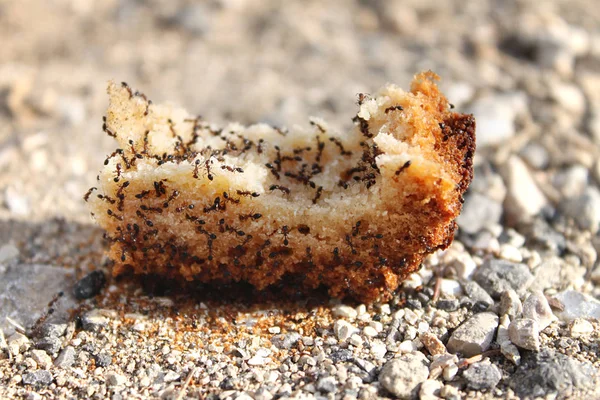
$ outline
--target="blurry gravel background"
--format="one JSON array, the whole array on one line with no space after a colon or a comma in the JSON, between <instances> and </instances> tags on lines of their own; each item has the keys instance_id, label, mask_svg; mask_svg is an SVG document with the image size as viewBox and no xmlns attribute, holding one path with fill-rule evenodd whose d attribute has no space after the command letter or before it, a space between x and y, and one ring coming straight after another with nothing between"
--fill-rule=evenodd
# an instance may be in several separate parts
<instances>
[{"instance_id":1,"label":"blurry gravel background","mask_svg":"<svg viewBox=\"0 0 600 400\"><path fill-rule=\"evenodd\" d=\"M600 6L591 0L501 1L358 0L302 1L252 0L173 1L143 0L0 0L0 385L0 398L176 398L182 396L270 400L274 397L374 398L388 396L432 398L544 396L599 398L598 367L600 212ZM93 227L82 198L115 143L101 131L108 80L124 81L157 103L171 101L211 121L267 122L279 125L307 124L308 116L324 117L337 131L351 128L358 92L372 93L388 81L406 88L415 73L429 68L442 76L442 89L459 111L475 113L478 126L476 178L467 198L457 241L451 249L433 257L391 304L369 306L322 303L318 312L293 308L312 328L287 325L265 327L261 335L216 340L215 321L201 318L206 329L195 334L198 346L175 335L179 328L163 309L136 305L140 290L115 302L111 294L123 288L113 281L98 299L75 303L72 286L91 267L103 267L101 231ZM69 309L78 305L84 307L83 322L66 324ZM51 308L56 311L45 322L35 323L60 291L66 292ZM257 321L241 310L238 315L225 320L240 335L239 314ZM478 337L467 325L490 327ZM172 297L164 297L162 308L177 307ZM428 347L429 341L439 341L440 353ZM273 315L278 313L277 305L262 306ZM206 300L218 315L221 304ZM432 300L436 284L442 295ZM484 352L484 360L468 358ZM459 358L446 354L446 347Z\"/></svg>"}]
</instances>

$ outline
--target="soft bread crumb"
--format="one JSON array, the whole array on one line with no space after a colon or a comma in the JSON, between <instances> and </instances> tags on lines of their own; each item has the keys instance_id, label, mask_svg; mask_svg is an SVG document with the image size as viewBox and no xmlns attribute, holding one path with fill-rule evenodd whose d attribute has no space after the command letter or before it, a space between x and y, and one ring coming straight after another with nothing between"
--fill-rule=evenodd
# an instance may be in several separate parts
<instances>
[{"instance_id":1,"label":"soft bread crumb","mask_svg":"<svg viewBox=\"0 0 600 400\"><path fill-rule=\"evenodd\" d=\"M289 277L304 290L324 285L334 297L350 296L363 301L388 298L403 279L419 268L424 256L451 243L465 192L472 178L472 160L475 148L475 122L472 116L452 112L445 97L438 91L436 74L428 71L415 76L409 93L389 84L372 99L361 94L354 129L344 135L331 131L323 120L311 119L309 127L291 132L261 124L246 127L233 123L220 129L175 107L153 104L141 94L135 93L125 84L109 83L110 104L103 129L117 140L120 148L108 157L96 184L85 196L96 221L106 230L116 275L130 269L139 274L149 273L188 280L227 282L244 280L261 289Z\"/></svg>"}]
</instances>

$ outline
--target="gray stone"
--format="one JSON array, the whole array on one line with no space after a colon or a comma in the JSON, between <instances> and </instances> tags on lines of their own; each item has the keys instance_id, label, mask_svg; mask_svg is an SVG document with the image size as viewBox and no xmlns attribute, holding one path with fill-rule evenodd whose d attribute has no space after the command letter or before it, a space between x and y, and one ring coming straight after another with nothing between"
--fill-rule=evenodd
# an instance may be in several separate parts
<instances>
[{"instance_id":1,"label":"gray stone","mask_svg":"<svg viewBox=\"0 0 600 400\"><path fill-rule=\"evenodd\" d=\"M595 187L590 186L579 196L572 198L568 198L561 202L560 208L566 216L573 219L581 229L588 230L594 233L598 232L600 225L600 191Z\"/></svg>"},{"instance_id":2,"label":"gray stone","mask_svg":"<svg viewBox=\"0 0 600 400\"><path fill-rule=\"evenodd\" d=\"M490 295L477 283L473 281L467 281L463 286L465 292L469 298L473 302L471 303L481 302L488 305L488 307L494 304L494 301Z\"/></svg>"},{"instance_id":3,"label":"gray stone","mask_svg":"<svg viewBox=\"0 0 600 400\"><path fill-rule=\"evenodd\" d=\"M353 325L344 320L339 320L335 321L333 328L335 334L339 341L345 341L349 339L352 335L359 332L357 327Z\"/></svg>"},{"instance_id":4,"label":"gray stone","mask_svg":"<svg viewBox=\"0 0 600 400\"><path fill-rule=\"evenodd\" d=\"M274 346L280 349L289 349L296 345L301 338L300 334L296 332L288 332L288 333L276 335L271 338L271 341Z\"/></svg>"},{"instance_id":5,"label":"gray stone","mask_svg":"<svg viewBox=\"0 0 600 400\"><path fill-rule=\"evenodd\" d=\"M569 398L574 389L590 387L594 385L599 372L587 361L581 362L551 349L544 349L538 353L525 353L521 364L509 381L509 385L518 396L530 398L553 398L557 395L561 398Z\"/></svg>"},{"instance_id":6,"label":"gray stone","mask_svg":"<svg viewBox=\"0 0 600 400\"><path fill-rule=\"evenodd\" d=\"M526 163L530 166L535 169L543 170L548 166L550 159L549 153L542 145L535 143L529 143L521 150L519 154Z\"/></svg>"},{"instance_id":7,"label":"gray stone","mask_svg":"<svg viewBox=\"0 0 600 400\"><path fill-rule=\"evenodd\" d=\"M36 362L39 367L45 370L49 369L52 365L52 360L48 354L43 350L33 350L32 349L31 354L32 359Z\"/></svg>"},{"instance_id":8,"label":"gray stone","mask_svg":"<svg viewBox=\"0 0 600 400\"><path fill-rule=\"evenodd\" d=\"M503 143L515 135L515 120L520 110L524 110L526 106L525 96L521 93L514 93L512 94L499 94L489 95L476 99L472 107L467 111L474 114L477 121L477 146L483 147Z\"/></svg>"},{"instance_id":9,"label":"gray stone","mask_svg":"<svg viewBox=\"0 0 600 400\"><path fill-rule=\"evenodd\" d=\"M481 353L488 349L494 337L495 332L499 322L499 318L496 314L489 312L484 312L473 316L457 328L452 334L447 345L448 350L452 353L460 353L467 358Z\"/></svg>"},{"instance_id":10,"label":"gray stone","mask_svg":"<svg viewBox=\"0 0 600 400\"><path fill-rule=\"evenodd\" d=\"M329 376L331 377L325 377L321 378L317 381L316 386L317 390L327 393L334 393L336 390L337 383L335 379L336 378Z\"/></svg>"},{"instance_id":11,"label":"gray stone","mask_svg":"<svg viewBox=\"0 0 600 400\"><path fill-rule=\"evenodd\" d=\"M539 213L548 203L547 199L539 188L531 175L527 166L518 156L512 156L501 166L500 171L506 183L508 190L504 205L505 211L510 222L519 222L524 220L528 220Z\"/></svg>"},{"instance_id":12,"label":"gray stone","mask_svg":"<svg viewBox=\"0 0 600 400\"><path fill-rule=\"evenodd\" d=\"M8 264L5 269L0 269L0 327L8 336L14 332L14 327L6 322L6 317L10 317L26 328L31 326L43 315L47 312L49 303L55 299L60 292L67 292L73 282L72 269L39 264ZM75 300L70 296L65 294L57 299L53 305L53 312L47 321L67 321L70 317L68 312L76 306Z\"/></svg>"},{"instance_id":13,"label":"gray stone","mask_svg":"<svg viewBox=\"0 0 600 400\"><path fill-rule=\"evenodd\" d=\"M543 293L540 291L535 291L529 295L523 304L523 317L535 320L538 324L540 332L557 319L553 313L547 300Z\"/></svg>"},{"instance_id":14,"label":"gray stone","mask_svg":"<svg viewBox=\"0 0 600 400\"><path fill-rule=\"evenodd\" d=\"M94 309L84 314L81 319L82 325L84 330L89 331L96 332L100 331L104 327L108 325L109 320L100 309Z\"/></svg>"},{"instance_id":15,"label":"gray stone","mask_svg":"<svg viewBox=\"0 0 600 400\"><path fill-rule=\"evenodd\" d=\"M473 390L490 390L494 389L502 378L502 374L498 367L491 363L488 358L487 360L473 364L463 373L463 377L466 381L467 387Z\"/></svg>"},{"instance_id":16,"label":"gray stone","mask_svg":"<svg viewBox=\"0 0 600 400\"><path fill-rule=\"evenodd\" d=\"M61 352L54 362L54 366L61 368L66 368L70 367L74 364L75 360L76 353L75 349L71 346L66 346Z\"/></svg>"},{"instance_id":17,"label":"gray stone","mask_svg":"<svg viewBox=\"0 0 600 400\"><path fill-rule=\"evenodd\" d=\"M530 319L520 318L522 319L517 319L511 322L508 329L509 336L512 343L519 347L527 350L538 351L540 347L539 327L537 321Z\"/></svg>"},{"instance_id":18,"label":"gray stone","mask_svg":"<svg viewBox=\"0 0 600 400\"><path fill-rule=\"evenodd\" d=\"M471 193L466 196L463 209L457 220L459 226L461 230L469 234L475 234L483 228L492 224L497 224L500 220L503 211L502 204L495 201L484 195L477 193Z\"/></svg>"},{"instance_id":19,"label":"gray stone","mask_svg":"<svg viewBox=\"0 0 600 400\"><path fill-rule=\"evenodd\" d=\"M383 367L379 376L379 383L389 392L393 395L401 399L409 399L414 398L418 395L419 385L427 379L429 374L428 362L426 357L422 353L418 352L403 355L399 358L388 361Z\"/></svg>"},{"instance_id":20,"label":"gray stone","mask_svg":"<svg viewBox=\"0 0 600 400\"><path fill-rule=\"evenodd\" d=\"M15 332L10 336L8 337L7 342L8 348L11 354L14 355L21 353L29 349L31 344L29 339L26 336L19 332Z\"/></svg>"},{"instance_id":21,"label":"gray stone","mask_svg":"<svg viewBox=\"0 0 600 400\"><path fill-rule=\"evenodd\" d=\"M566 169L558 172L553 178L552 182L558 191L559 190L563 197L572 197L579 196L582 194L588 183L589 172L587 168L581 165L573 165Z\"/></svg>"},{"instance_id":22,"label":"gray stone","mask_svg":"<svg viewBox=\"0 0 600 400\"><path fill-rule=\"evenodd\" d=\"M556 254L560 254L566 249L567 243L566 239L563 234L556 231L546 222L542 219L536 218L532 223L525 228L525 233L530 243L541 246L544 249L550 250Z\"/></svg>"},{"instance_id":23,"label":"gray stone","mask_svg":"<svg viewBox=\"0 0 600 400\"><path fill-rule=\"evenodd\" d=\"M13 245L9 243L10 244L5 244L0 247L0 264L9 263L14 261L18 258L20 253L18 249Z\"/></svg>"},{"instance_id":24,"label":"gray stone","mask_svg":"<svg viewBox=\"0 0 600 400\"><path fill-rule=\"evenodd\" d=\"M514 290L520 295L524 294L533 281L533 276L525 264L515 263L504 260L494 259L487 259L475 272L472 278L493 297L499 299L503 292L510 289Z\"/></svg>"},{"instance_id":25,"label":"gray stone","mask_svg":"<svg viewBox=\"0 0 600 400\"><path fill-rule=\"evenodd\" d=\"M523 307L520 299L517 293L512 289L510 289L503 292L501 296L500 303L500 311L501 315L508 315L512 319L520 317L523 310Z\"/></svg>"},{"instance_id":26,"label":"gray stone","mask_svg":"<svg viewBox=\"0 0 600 400\"><path fill-rule=\"evenodd\" d=\"M67 328L67 324L45 323L40 329L40 333L36 339L35 345L38 349L42 349L50 353L57 353L60 349L62 345L62 338L65 333Z\"/></svg>"},{"instance_id":27,"label":"gray stone","mask_svg":"<svg viewBox=\"0 0 600 400\"><path fill-rule=\"evenodd\" d=\"M100 293L106 282L106 280L104 272L100 270L94 270L81 279L75 284L73 289L73 293L76 298L80 300L91 298L95 296Z\"/></svg>"},{"instance_id":28,"label":"gray stone","mask_svg":"<svg viewBox=\"0 0 600 400\"><path fill-rule=\"evenodd\" d=\"M118 373L114 372L109 372L106 376L106 382L108 386L123 386L127 382L127 378L124 376Z\"/></svg>"},{"instance_id":29,"label":"gray stone","mask_svg":"<svg viewBox=\"0 0 600 400\"><path fill-rule=\"evenodd\" d=\"M555 295L554 298L561 302L565 308L561 311L556 311L556 314L561 321L570 322L578 318L590 318L600 320L600 302L594 298L585 294L569 289Z\"/></svg>"},{"instance_id":30,"label":"gray stone","mask_svg":"<svg viewBox=\"0 0 600 400\"><path fill-rule=\"evenodd\" d=\"M49 371L43 370L37 370L23 375L23 383L26 385L30 385L38 387L47 386L51 384L53 379L52 375Z\"/></svg>"}]
</instances>

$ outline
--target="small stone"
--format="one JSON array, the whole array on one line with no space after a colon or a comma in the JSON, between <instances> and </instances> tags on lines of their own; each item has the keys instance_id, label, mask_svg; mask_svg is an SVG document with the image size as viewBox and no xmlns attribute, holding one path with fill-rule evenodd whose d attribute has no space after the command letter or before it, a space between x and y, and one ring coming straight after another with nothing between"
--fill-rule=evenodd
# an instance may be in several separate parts
<instances>
[{"instance_id":1,"label":"small stone","mask_svg":"<svg viewBox=\"0 0 600 400\"><path fill-rule=\"evenodd\" d=\"M477 137L477 145L483 147L503 143L515 135L515 120L519 111L526 109L525 96L521 93L515 93L513 94L496 94L478 98L474 101L474 105L468 111L474 114L477 121L479 133Z\"/></svg>"},{"instance_id":2,"label":"small stone","mask_svg":"<svg viewBox=\"0 0 600 400\"><path fill-rule=\"evenodd\" d=\"M9 263L17 259L18 258L20 253L18 249L13 245L9 243L10 244L5 244L0 247L0 264L4 264Z\"/></svg>"},{"instance_id":3,"label":"small stone","mask_svg":"<svg viewBox=\"0 0 600 400\"><path fill-rule=\"evenodd\" d=\"M14 187L12 186L8 186L5 191L4 201L7 207L13 215L18 215L25 216L30 213L30 202L28 198Z\"/></svg>"},{"instance_id":4,"label":"small stone","mask_svg":"<svg viewBox=\"0 0 600 400\"><path fill-rule=\"evenodd\" d=\"M445 278L441 280L440 293L445 296L460 296L463 292L462 287L459 282L453 279L447 279Z\"/></svg>"},{"instance_id":5,"label":"small stone","mask_svg":"<svg viewBox=\"0 0 600 400\"><path fill-rule=\"evenodd\" d=\"M111 365L112 363L112 356L107 353L103 352L98 354L94 357L94 359L97 367L106 367Z\"/></svg>"},{"instance_id":6,"label":"small stone","mask_svg":"<svg viewBox=\"0 0 600 400\"><path fill-rule=\"evenodd\" d=\"M421 353L417 353L405 354L398 358L388 361L383 367L379 376L379 382L387 391L401 399L409 399L417 396L419 385L428 378L429 373L428 362L425 356Z\"/></svg>"},{"instance_id":7,"label":"small stone","mask_svg":"<svg viewBox=\"0 0 600 400\"><path fill-rule=\"evenodd\" d=\"M508 330L510 339L512 343L521 348L534 351L539 351L540 345L539 328L538 324L535 320L522 318L512 321Z\"/></svg>"},{"instance_id":8,"label":"small stone","mask_svg":"<svg viewBox=\"0 0 600 400\"><path fill-rule=\"evenodd\" d=\"M436 306L438 309L451 312L451 311L455 311L459 308L460 304L458 300L459 299L441 299L437 301Z\"/></svg>"},{"instance_id":9,"label":"small stone","mask_svg":"<svg viewBox=\"0 0 600 400\"><path fill-rule=\"evenodd\" d=\"M591 186L586 188L584 192L579 196L572 198L567 198L560 204L560 208L566 216L573 219L581 229L588 230L595 234L600 229L600 190Z\"/></svg>"},{"instance_id":10,"label":"small stone","mask_svg":"<svg viewBox=\"0 0 600 400\"><path fill-rule=\"evenodd\" d=\"M398 347L398 351L401 353L410 353L418 350L417 346L416 346L412 340L405 340L399 344Z\"/></svg>"},{"instance_id":11,"label":"small stone","mask_svg":"<svg viewBox=\"0 0 600 400\"><path fill-rule=\"evenodd\" d=\"M47 386L51 384L53 379L52 375L49 371L43 370L37 370L23 375L23 380L22 380L25 385L31 385L37 387Z\"/></svg>"},{"instance_id":12,"label":"small stone","mask_svg":"<svg viewBox=\"0 0 600 400\"><path fill-rule=\"evenodd\" d=\"M358 334L354 334L348 339L348 343L354 346L362 346L363 344L363 339Z\"/></svg>"},{"instance_id":13,"label":"small stone","mask_svg":"<svg viewBox=\"0 0 600 400\"><path fill-rule=\"evenodd\" d=\"M163 377L163 382L170 383L168 382L173 382L179 380L181 376L180 374L176 372L171 370L167 370Z\"/></svg>"},{"instance_id":14,"label":"small stone","mask_svg":"<svg viewBox=\"0 0 600 400\"><path fill-rule=\"evenodd\" d=\"M469 281L464 284L464 288L465 292L473 304L474 303L481 302L487 305L488 307L494 304L492 297L477 283L473 281Z\"/></svg>"},{"instance_id":15,"label":"small stone","mask_svg":"<svg viewBox=\"0 0 600 400\"><path fill-rule=\"evenodd\" d=\"M544 294L540 291L535 291L529 295L523 304L523 317L526 318L535 320L538 324L540 332L557 319L553 313Z\"/></svg>"},{"instance_id":16,"label":"small stone","mask_svg":"<svg viewBox=\"0 0 600 400\"><path fill-rule=\"evenodd\" d=\"M110 386L123 386L127 383L127 378L124 376L115 372L109 372L105 377L107 385Z\"/></svg>"},{"instance_id":17,"label":"small stone","mask_svg":"<svg viewBox=\"0 0 600 400\"><path fill-rule=\"evenodd\" d=\"M106 280L105 273L100 270L95 270L88 274L77 282L74 286L73 291L74 296L79 300L88 299L94 297L99 294L102 289L106 284Z\"/></svg>"},{"instance_id":18,"label":"small stone","mask_svg":"<svg viewBox=\"0 0 600 400\"><path fill-rule=\"evenodd\" d=\"M363 328L363 334L369 337L375 337L379 334L378 333L374 328L370 326L367 326Z\"/></svg>"},{"instance_id":19,"label":"small stone","mask_svg":"<svg viewBox=\"0 0 600 400\"><path fill-rule=\"evenodd\" d=\"M274 346L280 349L290 349L297 344L301 337L300 333L294 332L290 332L278 335L271 338L271 342L272 342Z\"/></svg>"},{"instance_id":20,"label":"small stone","mask_svg":"<svg viewBox=\"0 0 600 400\"><path fill-rule=\"evenodd\" d=\"M351 350L347 349L341 349L331 353L330 356L331 360L335 363L338 363L347 361L351 361L353 358L353 354Z\"/></svg>"},{"instance_id":21,"label":"small stone","mask_svg":"<svg viewBox=\"0 0 600 400\"><path fill-rule=\"evenodd\" d=\"M458 373L459 369L457 365L453 364L443 369L443 379L446 381L451 381L455 378Z\"/></svg>"},{"instance_id":22,"label":"small stone","mask_svg":"<svg viewBox=\"0 0 600 400\"><path fill-rule=\"evenodd\" d=\"M592 387L595 383L599 372L588 361L582 362L551 349L544 349L538 353L532 353L526 352L520 366L508 381L510 387L522 398L556 398L559 393L561 398L571 398L574 389Z\"/></svg>"},{"instance_id":23,"label":"small stone","mask_svg":"<svg viewBox=\"0 0 600 400\"><path fill-rule=\"evenodd\" d=\"M563 197L572 197L581 195L588 184L589 172L587 168L581 165L575 165L558 172L553 178L553 185L559 190Z\"/></svg>"},{"instance_id":24,"label":"small stone","mask_svg":"<svg viewBox=\"0 0 600 400\"><path fill-rule=\"evenodd\" d=\"M454 365L458 362L458 358L455 354L451 354L447 353L445 354L433 356L433 359L431 364L430 365L430 370L431 370L438 367L444 369L452 365Z\"/></svg>"},{"instance_id":25,"label":"small stone","mask_svg":"<svg viewBox=\"0 0 600 400\"><path fill-rule=\"evenodd\" d=\"M502 204L482 194L474 192L465 197L463 209L457 220L460 230L470 234L474 234L478 232L482 229L491 224L495 224L499 223L503 209Z\"/></svg>"},{"instance_id":26,"label":"small stone","mask_svg":"<svg viewBox=\"0 0 600 400\"><path fill-rule=\"evenodd\" d=\"M404 318L406 321L407 322L412 325L415 325L419 319L419 316L412 310L407 308L406 310L405 308Z\"/></svg>"},{"instance_id":27,"label":"small stone","mask_svg":"<svg viewBox=\"0 0 600 400\"><path fill-rule=\"evenodd\" d=\"M337 382L334 377L329 376L331 377L324 377L319 379L316 384L316 389L322 392L329 393L334 393L336 390Z\"/></svg>"},{"instance_id":28,"label":"small stone","mask_svg":"<svg viewBox=\"0 0 600 400\"><path fill-rule=\"evenodd\" d=\"M439 395L443 385L439 380L428 379L421 384L419 392L419 400L437 400L440 398Z\"/></svg>"},{"instance_id":29,"label":"small stone","mask_svg":"<svg viewBox=\"0 0 600 400\"><path fill-rule=\"evenodd\" d=\"M346 318L353 320L357 317L358 314L356 310L352 307L345 305L335 305L337 306L333 307L332 312L333 316L337 317Z\"/></svg>"},{"instance_id":30,"label":"small stone","mask_svg":"<svg viewBox=\"0 0 600 400\"><path fill-rule=\"evenodd\" d=\"M547 199L539 188L531 175L527 166L518 156L511 156L501 168L500 171L506 183L508 190L504 205L504 209L510 221L516 222L530 219L541 211L548 203Z\"/></svg>"},{"instance_id":31,"label":"small stone","mask_svg":"<svg viewBox=\"0 0 600 400\"><path fill-rule=\"evenodd\" d=\"M550 85L550 92L553 99L560 105L562 109L569 111L570 114L574 114L576 116L581 116L585 110L586 106L586 101L583 92L576 85L562 82L557 80L553 80Z\"/></svg>"},{"instance_id":32,"label":"small stone","mask_svg":"<svg viewBox=\"0 0 600 400\"><path fill-rule=\"evenodd\" d=\"M82 326L84 330L88 331L97 332L108 325L109 319L104 315L103 310L95 309L88 312L81 317Z\"/></svg>"},{"instance_id":33,"label":"small stone","mask_svg":"<svg viewBox=\"0 0 600 400\"><path fill-rule=\"evenodd\" d=\"M554 299L558 300L565 308L561 311L557 311L555 312L559 319L566 322L570 322L578 318L595 319L600 319L600 302L592 297L574 290L569 289L555 295Z\"/></svg>"},{"instance_id":34,"label":"small stone","mask_svg":"<svg viewBox=\"0 0 600 400\"><path fill-rule=\"evenodd\" d=\"M59 323L45 323L40 330L40 336L36 340L35 346L40 349L42 349L52 354L57 353L60 349L62 345L62 339L67 329L67 324Z\"/></svg>"},{"instance_id":35,"label":"small stone","mask_svg":"<svg viewBox=\"0 0 600 400\"><path fill-rule=\"evenodd\" d=\"M349 339L352 335L358 332L358 329L353 325L344 320L337 320L334 324L334 332L339 341L345 341Z\"/></svg>"},{"instance_id":36,"label":"small stone","mask_svg":"<svg viewBox=\"0 0 600 400\"><path fill-rule=\"evenodd\" d=\"M502 343L500 349L503 356L514 364L519 366L521 358L520 353L517 347L509 341L506 341Z\"/></svg>"},{"instance_id":37,"label":"small stone","mask_svg":"<svg viewBox=\"0 0 600 400\"><path fill-rule=\"evenodd\" d=\"M550 159L549 153L542 145L535 143L529 143L521 150L519 154L526 163L530 166L535 169L542 170L546 169L549 163Z\"/></svg>"},{"instance_id":38,"label":"small stone","mask_svg":"<svg viewBox=\"0 0 600 400\"><path fill-rule=\"evenodd\" d=\"M66 346L61 352L57 358L54 363L55 366L61 368L66 368L70 367L74 364L75 360L76 353L75 349L71 346Z\"/></svg>"},{"instance_id":39,"label":"small stone","mask_svg":"<svg viewBox=\"0 0 600 400\"><path fill-rule=\"evenodd\" d=\"M31 354L32 359L36 362L38 366L45 370L49 369L52 365L52 360L48 354L45 351L41 350L33 350L32 349Z\"/></svg>"},{"instance_id":40,"label":"small stone","mask_svg":"<svg viewBox=\"0 0 600 400\"><path fill-rule=\"evenodd\" d=\"M578 337L588 335L594 332L594 328L592 324L588 321L584 319L578 318L571 323L570 329L570 333L572 337Z\"/></svg>"},{"instance_id":41,"label":"small stone","mask_svg":"<svg viewBox=\"0 0 600 400\"><path fill-rule=\"evenodd\" d=\"M501 379L502 377L501 371L487 359L485 360L471 365L467 370L463 372L463 377L466 381L467 387L473 390L491 390L495 388Z\"/></svg>"},{"instance_id":42,"label":"small stone","mask_svg":"<svg viewBox=\"0 0 600 400\"><path fill-rule=\"evenodd\" d=\"M382 342L375 341L371 343L371 353L378 359L383 359L387 353L387 349L386 345Z\"/></svg>"},{"instance_id":43,"label":"small stone","mask_svg":"<svg viewBox=\"0 0 600 400\"><path fill-rule=\"evenodd\" d=\"M439 338L435 335L429 332L425 332L420 335L419 339L427 349L432 356L446 354L447 350L445 346Z\"/></svg>"},{"instance_id":44,"label":"small stone","mask_svg":"<svg viewBox=\"0 0 600 400\"><path fill-rule=\"evenodd\" d=\"M452 353L460 353L466 357L470 357L475 355L480 354L488 349L494 337L495 332L499 322L498 315L488 312L483 312L473 316L461 325L453 332L447 345L448 350Z\"/></svg>"},{"instance_id":45,"label":"small stone","mask_svg":"<svg viewBox=\"0 0 600 400\"><path fill-rule=\"evenodd\" d=\"M7 344L9 350L12 355L16 355L27 350L30 346L30 342L28 338L24 335L18 332L14 332L7 340Z\"/></svg>"},{"instance_id":46,"label":"small stone","mask_svg":"<svg viewBox=\"0 0 600 400\"><path fill-rule=\"evenodd\" d=\"M512 319L520 317L523 310L523 307L520 299L516 292L512 289L508 289L502 293L500 301L500 311L501 315L508 315Z\"/></svg>"},{"instance_id":47,"label":"small stone","mask_svg":"<svg viewBox=\"0 0 600 400\"><path fill-rule=\"evenodd\" d=\"M476 270L473 276L474 280L494 298L500 298L503 292L510 289L515 290L517 294L522 295L533 281L533 276L525 264L514 263L504 260L492 259L488 259Z\"/></svg>"}]
</instances>

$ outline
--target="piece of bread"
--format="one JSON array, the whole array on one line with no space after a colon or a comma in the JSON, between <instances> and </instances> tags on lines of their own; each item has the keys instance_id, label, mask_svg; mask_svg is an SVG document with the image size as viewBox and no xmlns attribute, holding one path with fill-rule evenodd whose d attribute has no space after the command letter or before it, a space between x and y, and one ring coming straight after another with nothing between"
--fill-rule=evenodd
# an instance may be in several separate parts
<instances>
[{"instance_id":1,"label":"piece of bread","mask_svg":"<svg viewBox=\"0 0 600 400\"><path fill-rule=\"evenodd\" d=\"M475 122L472 116L455 113L434 82L439 78L430 71L416 75L409 93L389 84L373 98L359 94L360 109L354 120L356 127L343 136L331 130L325 122L313 118L306 127L288 131L261 124L245 127L235 123L218 128L175 107L153 104L124 84L109 83L110 104L103 129L117 140L120 148L108 157L95 185L85 196L96 221L107 231L115 275L130 269L139 274L153 274L188 280L225 282L246 281L261 290L288 277L303 290L325 285L333 297L350 296L365 302L388 297L409 274L417 270L426 255L451 243L465 192L472 178L472 160L475 148Z\"/></svg>"}]
</instances>

